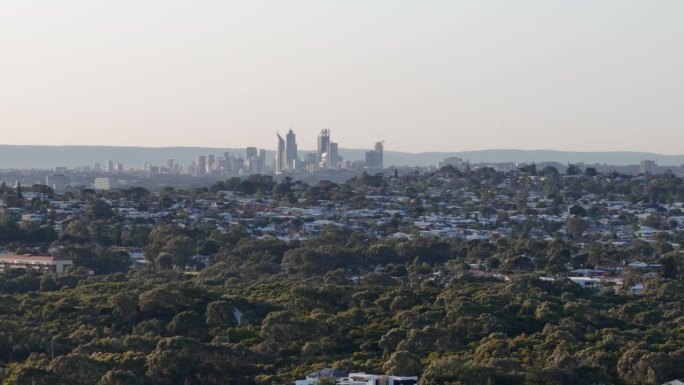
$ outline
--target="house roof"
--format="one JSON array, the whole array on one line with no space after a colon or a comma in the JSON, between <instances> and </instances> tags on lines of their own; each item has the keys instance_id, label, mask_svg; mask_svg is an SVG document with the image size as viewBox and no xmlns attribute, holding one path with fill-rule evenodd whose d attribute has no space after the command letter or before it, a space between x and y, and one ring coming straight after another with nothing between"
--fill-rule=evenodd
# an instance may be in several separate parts
<instances>
[{"instance_id":1,"label":"house roof","mask_svg":"<svg viewBox=\"0 0 684 385\"><path fill-rule=\"evenodd\" d=\"M57 257L51 256L36 256L28 254L24 255L11 255L0 255L0 261L33 261L50 262L57 261L62 259Z\"/></svg>"}]
</instances>

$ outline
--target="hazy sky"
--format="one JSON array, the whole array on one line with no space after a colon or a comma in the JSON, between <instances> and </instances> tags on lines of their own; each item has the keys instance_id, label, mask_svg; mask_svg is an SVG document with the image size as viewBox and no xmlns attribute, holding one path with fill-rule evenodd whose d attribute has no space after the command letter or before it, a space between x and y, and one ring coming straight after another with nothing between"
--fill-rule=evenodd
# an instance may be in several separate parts
<instances>
[{"instance_id":1,"label":"hazy sky","mask_svg":"<svg viewBox=\"0 0 684 385\"><path fill-rule=\"evenodd\" d=\"M81 1L41 0L0 1L0 144L94 144L156 146L275 147L275 132L295 128L300 149L314 149L317 132L327 127L341 147L370 148L377 139L386 140L386 149L416 152L500 148L582 150L629 150L684 154L684 0L485 0L461 1L345 0L335 1L143 0Z\"/></svg>"}]
</instances>

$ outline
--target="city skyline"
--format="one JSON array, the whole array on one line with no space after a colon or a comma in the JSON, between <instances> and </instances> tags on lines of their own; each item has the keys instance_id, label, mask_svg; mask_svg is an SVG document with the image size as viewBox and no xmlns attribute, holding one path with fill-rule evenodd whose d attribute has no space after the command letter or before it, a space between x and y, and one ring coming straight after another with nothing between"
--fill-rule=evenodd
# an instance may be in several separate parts
<instances>
[{"instance_id":1,"label":"city skyline","mask_svg":"<svg viewBox=\"0 0 684 385\"><path fill-rule=\"evenodd\" d=\"M650 2L641 0L517 1L415 3L408 1L361 3L270 1L261 3L208 1L200 3L151 1L143 3L129 0L98 5L78 0L4 4L0 17L1 74L0 117L4 144L83 145L271 147L274 128L291 125L299 131L299 148L316 148L315 135L322 128L334 129L337 142L349 148L366 148L368 144L385 139L395 151L415 152L514 148L580 151L643 151L671 154L682 154L684 111L678 106L684 98L684 54L674 48L683 34L684 3L672 0Z\"/></svg>"}]
</instances>

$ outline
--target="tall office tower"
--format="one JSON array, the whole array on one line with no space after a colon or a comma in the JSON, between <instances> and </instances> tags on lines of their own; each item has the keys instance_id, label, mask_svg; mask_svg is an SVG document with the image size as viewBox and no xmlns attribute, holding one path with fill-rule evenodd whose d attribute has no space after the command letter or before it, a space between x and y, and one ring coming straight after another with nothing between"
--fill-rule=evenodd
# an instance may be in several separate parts
<instances>
[{"instance_id":1,"label":"tall office tower","mask_svg":"<svg viewBox=\"0 0 684 385\"><path fill-rule=\"evenodd\" d=\"M170 170L169 171L173 170L174 166L174 160L173 158L169 158L166 163L166 167Z\"/></svg>"},{"instance_id":2,"label":"tall office tower","mask_svg":"<svg viewBox=\"0 0 684 385\"><path fill-rule=\"evenodd\" d=\"M375 145L374 150L366 151L366 168L383 168L383 162L384 142L382 141L380 142L376 142Z\"/></svg>"},{"instance_id":3,"label":"tall office tower","mask_svg":"<svg viewBox=\"0 0 684 385\"><path fill-rule=\"evenodd\" d=\"M246 159L255 158L258 156L258 151L256 147L247 147L246 150Z\"/></svg>"},{"instance_id":4,"label":"tall office tower","mask_svg":"<svg viewBox=\"0 0 684 385\"><path fill-rule=\"evenodd\" d=\"M246 160L248 168L250 172L255 172L260 173L262 168L258 149L255 147L246 147Z\"/></svg>"},{"instance_id":5,"label":"tall office tower","mask_svg":"<svg viewBox=\"0 0 684 385\"><path fill-rule=\"evenodd\" d=\"M207 172L210 172L215 170L216 168L216 159L215 155L211 154L207 156Z\"/></svg>"},{"instance_id":6,"label":"tall office tower","mask_svg":"<svg viewBox=\"0 0 684 385\"><path fill-rule=\"evenodd\" d=\"M338 143L334 142L330 142L328 147L327 156L326 160L327 160L326 168L336 169L338 166L339 159L338 158Z\"/></svg>"},{"instance_id":7,"label":"tall office tower","mask_svg":"<svg viewBox=\"0 0 684 385\"><path fill-rule=\"evenodd\" d=\"M379 160L378 168L383 168L383 165L384 141L379 141L381 142L376 142L375 146L375 150L378 154Z\"/></svg>"},{"instance_id":8,"label":"tall office tower","mask_svg":"<svg viewBox=\"0 0 684 385\"><path fill-rule=\"evenodd\" d=\"M200 176L201 176L205 175L207 167L207 157L202 155L201 155L197 157L195 166L195 175Z\"/></svg>"},{"instance_id":9,"label":"tall office tower","mask_svg":"<svg viewBox=\"0 0 684 385\"><path fill-rule=\"evenodd\" d=\"M142 166L143 171L149 171L150 166L151 166L149 161L144 161L143 164L143 168Z\"/></svg>"},{"instance_id":10,"label":"tall office tower","mask_svg":"<svg viewBox=\"0 0 684 385\"><path fill-rule=\"evenodd\" d=\"M105 172L109 173L113 173L115 171L114 167L114 163L112 160L108 160L106 164L106 167Z\"/></svg>"},{"instance_id":11,"label":"tall office tower","mask_svg":"<svg viewBox=\"0 0 684 385\"><path fill-rule=\"evenodd\" d=\"M318 138L317 157L317 161L318 165L321 165L325 154L329 151L330 137L330 129L323 129L319 135Z\"/></svg>"},{"instance_id":12,"label":"tall office tower","mask_svg":"<svg viewBox=\"0 0 684 385\"><path fill-rule=\"evenodd\" d=\"M243 169L245 165L245 160L241 157L232 157L231 160L231 170L232 168L234 174L239 175L243 172Z\"/></svg>"},{"instance_id":13,"label":"tall office tower","mask_svg":"<svg viewBox=\"0 0 684 385\"><path fill-rule=\"evenodd\" d=\"M267 151L264 149L259 149L259 153L258 157L259 161L259 172L264 172L266 168L266 157Z\"/></svg>"},{"instance_id":14,"label":"tall office tower","mask_svg":"<svg viewBox=\"0 0 684 385\"><path fill-rule=\"evenodd\" d=\"M124 168L123 163L117 163L116 167L116 171L117 173L121 173L124 172Z\"/></svg>"},{"instance_id":15,"label":"tall office tower","mask_svg":"<svg viewBox=\"0 0 684 385\"><path fill-rule=\"evenodd\" d=\"M291 172L296 171L296 166L298 158L297 146L296 141L296 136L291 128L286 136L285 161L285 169Z\"/></svg>"},{"instance_id":16,"label":"tall office tower","mask_svg":"<svg viewBox=\"0 0 684 385\"><path fill-rule=\"evenodd\" d=\"M231 160L232 155L228 152L224 152L223 157L222 165L222 169L226 174L231 175L232 171L232 167Z\"/></svg>"},{"instance_id":17,"label":"tall office tower","mask_svg":"<svg viewBox=\"0 0 684 385\"><path fill-rule=\"evenodd\" d=\"M277 143L275 161L275 173L278 174L282 173L284 171L285 161L285 142L283 138L277 133Z\"/></svg>"}]
</instances>

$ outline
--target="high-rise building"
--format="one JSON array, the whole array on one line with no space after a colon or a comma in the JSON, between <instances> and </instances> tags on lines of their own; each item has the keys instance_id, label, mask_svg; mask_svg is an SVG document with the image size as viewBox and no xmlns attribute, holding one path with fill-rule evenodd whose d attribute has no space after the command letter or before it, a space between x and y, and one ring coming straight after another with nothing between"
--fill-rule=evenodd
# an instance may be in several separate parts
<instances>
[{"instance_id":1,"label":"high-rise building","mask_svg":"<svg viewBox=\"0 0 684 385\"><path fill-rule=\"evenodd\" d=\"M277 141L275 161L275 170L276 174L281 174L285 170L284 165L285 167L285 142L283 138L277 133Z\"/></svg>"},{"instance_id":2,"label":"high-rise building","mask_svg":"<svg viewBox=\"0 0 684 385\"><path fill-rule=\"evenodd\" d=\"M53 175L46 175L45 185L52 187L56 191L62 191L66 189L66 187L70 180L68 177L62 174L55 174Z\"/></svg>"},{"instance_id":3,"label":"high-rise building","mask_svg":"<svg viewBox=\"0 0 684 385\"><path fill-rule=\"evenodd\" d=\"M108 160L106 164L106 167L105 172L110 173L111 173L115 172L114 163L112 160Z\"/></svg>"},{"instance_id":4,"label":"high-rise building","mask_svg":"<svg viewBox=\"0 0 684 385\"><path fill-rule=\"evenodd\" d=\"M216 159L215 155L211 154L210 153L207 157L207 165L206 167L208 172L214 171L216 168Z\"/></svg>"},{"instance_id":5,"label":"high-rise building","mask_svg":"<svg viewBox=\"0 0 684 385\"><path fill-rule=\"evenodd\" d=\"M334 169L338 168L339 159L338 154L338 143L334 142L330 142L328 146L327 156L326 159L327 161L326 168Z\"/></svg>"},{"instance_id":6,"label":"high-rise building","mask_svg":"<svg viewBox=\"0 0 684 385\"><path fill-rule=\"evenodd\" d=\"M266 150L259 150L255 147L246 147L246 158L247 166L249 171L259 173L264 172L265 166Z\"/></svg>"},{"instance_id":7,"label":"high-rise building","mask_svg":"<svg viewBox=\"0 0 684 385\"><path fill-rule=\"evenodd\" d=\"M265 172L266 168L266 155L267 153L265 149L259 149L258 159L259 161L258 170L261 174L261 172Z\"/></svg>"},{"instance_id":8,"label":"high-rise building","mask_svg":"<svg viewBox=\"0 0 684 385\"><path fill-rule=\"evenodd\" d=\"M169 158L166 163L166 166L169 170L170 171L174 169L174 160L173 158Z\"/></svg>"},{"instance_id":9,"label":"high-rise building","mask_svg":"<svg viewBox=\"0 0 684 385\"><path fill-rule=\"evenodd\" d=\"M241 157L233 157L235 156L231 157L231 165L230 167L234 174L235 175L242 175L243 169L245 165L245 160Z\"/></svg>"},{"instance_id":10,"label":"high-rise building","mask_svg":"<svg viewBox=\"0 0 684 385\"><path fill-rule=\"evenodd\" d=\"M649 173L651 174L655 174L656 172L656 168L657 166L655 161L651 160L645 160L640 162L640 172L643 174Z\"/></svg>"},{"instance_id":11,"label":"high-rise building","mask_svg":"<svg viewBox=\"0 0 684 385\"><path fill-rule=\"evenodd\" d=\"M371 168L383 168L383 162L384 142L376 142L374 149L366 152L366 167Z\"/></svg>"},{"instance_id":12,"label":"high-rise building","mask_svg":"<svg viewBox=\"0 0 684 385\"><path fill-rule=\"evenodd\" d=\"M330 129L322 129L318 137L317 158L317 163L324 166L322 162L325 154L329 151L330 137Z\"/></svg>"},{"instance_id":13,"label":"high-rise building","mask_svg":"<svg viewBox=\"0 0 684 385\"><path fill-rule=\"evenodd\" d=\"M232 155L228 152L224 152L223 156L222 165L222 170L228 175L232 175Z\"/></svg>"},{"instance_id":14,"label":"high-rise building","mask_svg":"<svg viewBox=\"0 0 684 385\"><path fill-rule=\"evenodd\" d=\"M296 171L296 167L298 158L298 153L296 141L296 136L291 128L286 136L285 159L285 170L292 172Z\"/></svg>"},{"instance_id":15,"label":"high-rise building","mask_svg":"<svg viewBox=\"0 0 684 385\"><path fill-rule=\"evenodd\" d=\"M206 174L207 166L207 157L202 155L198 155L195 164L195 175L200 176L202 176Z\"/></svg>"},{"instance_id":16,"label":"high-rise building","mask_svg":"<svg viewBox=\"0 0 684 385\"><path fill-rule=\"evenodd\" d=\"M384 141L379 141L381 142L376 142L374 150L378 153L379 161L378 167L383 169L384 163L384 159L383 161L384 153Z\"/></svg>"}]
</instances>

